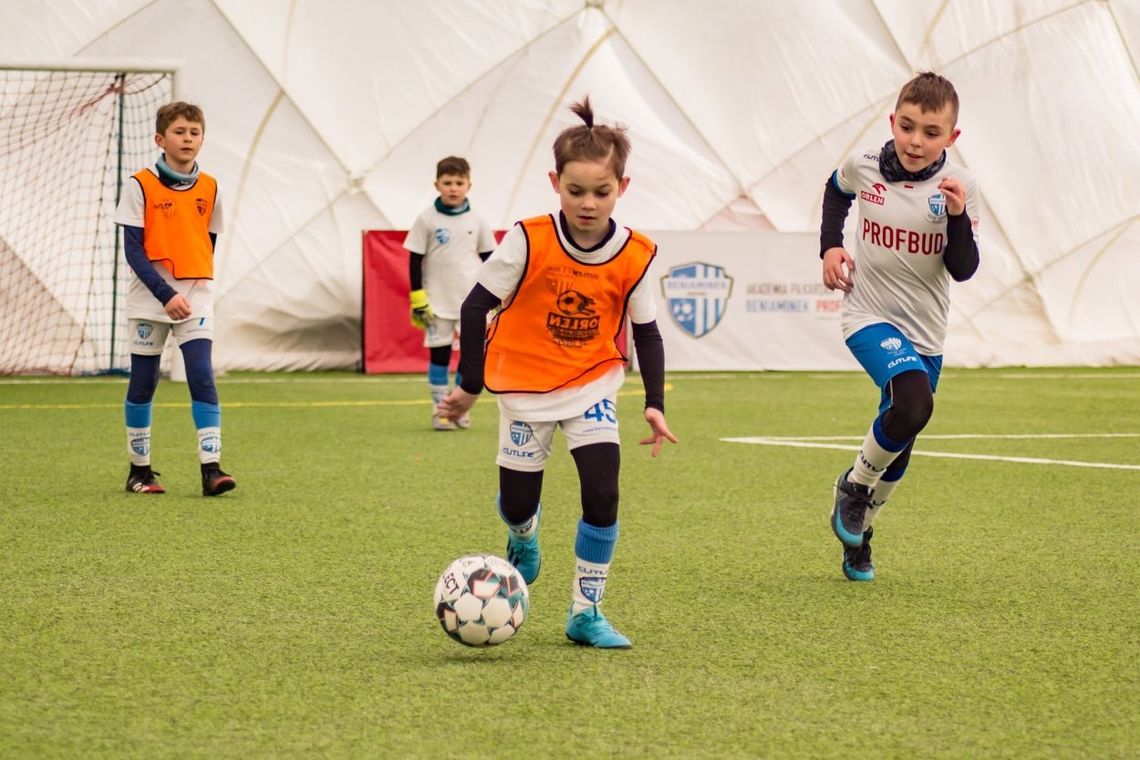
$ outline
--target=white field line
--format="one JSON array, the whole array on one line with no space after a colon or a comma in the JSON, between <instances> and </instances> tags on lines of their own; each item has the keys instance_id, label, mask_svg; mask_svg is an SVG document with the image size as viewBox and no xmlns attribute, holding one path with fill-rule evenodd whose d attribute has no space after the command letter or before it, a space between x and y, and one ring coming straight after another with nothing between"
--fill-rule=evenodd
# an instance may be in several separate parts
<instances>
[{"instance_id":1,"label":"white field line","mask_svg":"<svg viewBox=\"0 0 1140 760\"><path fill-rule=\"evenodd\" d=\"M1140 465L1024 457L953 453L915 449L911 455L944 458L1008 462L1106 469L1140 470ZM851 451L859 451L860 446L821 442L819 438L739 437L719 439L726 442L799 448L812 448ZM1089 437L1140 437L1140 434L1041 434L1036 435L984 436L955 436L956 439L975 438L1064 438ZM823 440L852 440L853 437L823 437ZM920 436L924 441L938 436Z\"/></svg>"}]
</instances>

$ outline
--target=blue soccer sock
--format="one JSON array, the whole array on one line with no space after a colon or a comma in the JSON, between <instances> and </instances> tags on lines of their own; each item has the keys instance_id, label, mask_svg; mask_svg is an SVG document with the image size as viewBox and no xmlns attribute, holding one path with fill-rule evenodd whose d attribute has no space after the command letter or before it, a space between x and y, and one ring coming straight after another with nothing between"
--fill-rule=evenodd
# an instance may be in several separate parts
<instances>
[{"instance_id":1,"label":"blue soccer sock","mask_svg":"<svg viewBox=\"0 0 1140 760\"><path fill-rule=\"evenodd\" d=\"M152 402L136 403L125 401L125 420L129 455L131 463L138 466L150 466L150 460L152 415Z\"/></svg>"},{"instance_id":2,"label":"blue soccer sock","mask_svg":"<svg viewBox=\"0 0 1140 760\"><path fill-rule=\"evenodd\" d=\"M601 603L604 595L610 567L618 534L618 524L607 527L593 526L580 519L575 544L576 565L572 596L572 614L577 614Z\"/></svg>"}]
</instances>

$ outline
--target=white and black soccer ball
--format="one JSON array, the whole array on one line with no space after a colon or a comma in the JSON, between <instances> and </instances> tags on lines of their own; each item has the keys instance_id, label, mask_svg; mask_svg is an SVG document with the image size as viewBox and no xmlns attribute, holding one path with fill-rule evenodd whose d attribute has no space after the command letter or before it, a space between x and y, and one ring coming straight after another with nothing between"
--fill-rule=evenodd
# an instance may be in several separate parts
<instances>
[{"instance_id":1,"label":"white and black soccer ball","mask_svg":"<svg viewBox=\"0 0 1140 760\"><path fill-rule=\"evenodd\" d=\"M472 555L458 558L444 570L437 583L434 594L436 615L444 631L454 640L468 646L480 647L500 644L510 639L525 621L529 607L529 594L527 586L518 570L504 559L491 555Z\"/></svg>"}]
</instances>

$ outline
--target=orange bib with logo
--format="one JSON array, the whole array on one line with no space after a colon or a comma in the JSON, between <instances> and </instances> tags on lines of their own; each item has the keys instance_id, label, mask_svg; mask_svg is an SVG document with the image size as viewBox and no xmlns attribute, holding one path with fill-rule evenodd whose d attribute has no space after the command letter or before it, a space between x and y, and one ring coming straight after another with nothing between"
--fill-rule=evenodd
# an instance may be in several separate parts
<instances>
[{"instance_id":1,"label":"orange bib with logo","mask_svg":"<svg viewBox=\"0 0 1140 760\"><path fill-rule=\"evenodd\" d=\"M209 228L217 192L216 180L208 174L200 173L196 183L190 188L178 190L165 186L154 173L148 170L143 170L132 176L141 184L144 197L144 249L149 260L161 263L178 279L213 279L214 257Z\"/></svg>"},{"instance_id":2,"label":"orange bib with logo","mask_svg":"<svg viewBox=\"0 0 1140 760\"><path fill-rule=\"evenodd\" d=\"M582 385L604 376L615 364L625 363L626 358L615 342L625 319L630 294L645 275L657 249L650 239L633 230L620 251L603 264L586 264L574 259L561 245L554 217L549 215L519 221L527 237L528 259L522 279L509 304L502 309L488 328L484 376L486 388L493 393L544 393L566 387Z\"/></svg>"}]
</instances>

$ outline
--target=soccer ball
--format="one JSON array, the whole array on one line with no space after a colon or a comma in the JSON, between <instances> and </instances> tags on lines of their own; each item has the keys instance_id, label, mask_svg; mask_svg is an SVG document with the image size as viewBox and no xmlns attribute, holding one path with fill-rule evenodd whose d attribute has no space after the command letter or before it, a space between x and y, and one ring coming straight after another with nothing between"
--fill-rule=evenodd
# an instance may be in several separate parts
<instances>
[{"instance_id":1,"label":"soccer ball","mask_svg":"<svg viewBox=\"0 0 1140 760\"><path fill-rule=\"evenodd\" d=\"M444 570L437 583L434 594L436 614L442 628L451 638L467 646L480 647L500 644L511 638L524 622L529 608L529 591L517 569L504 559L489 555L473 555L458 558Z\"/></svg>"}]
</instances>

